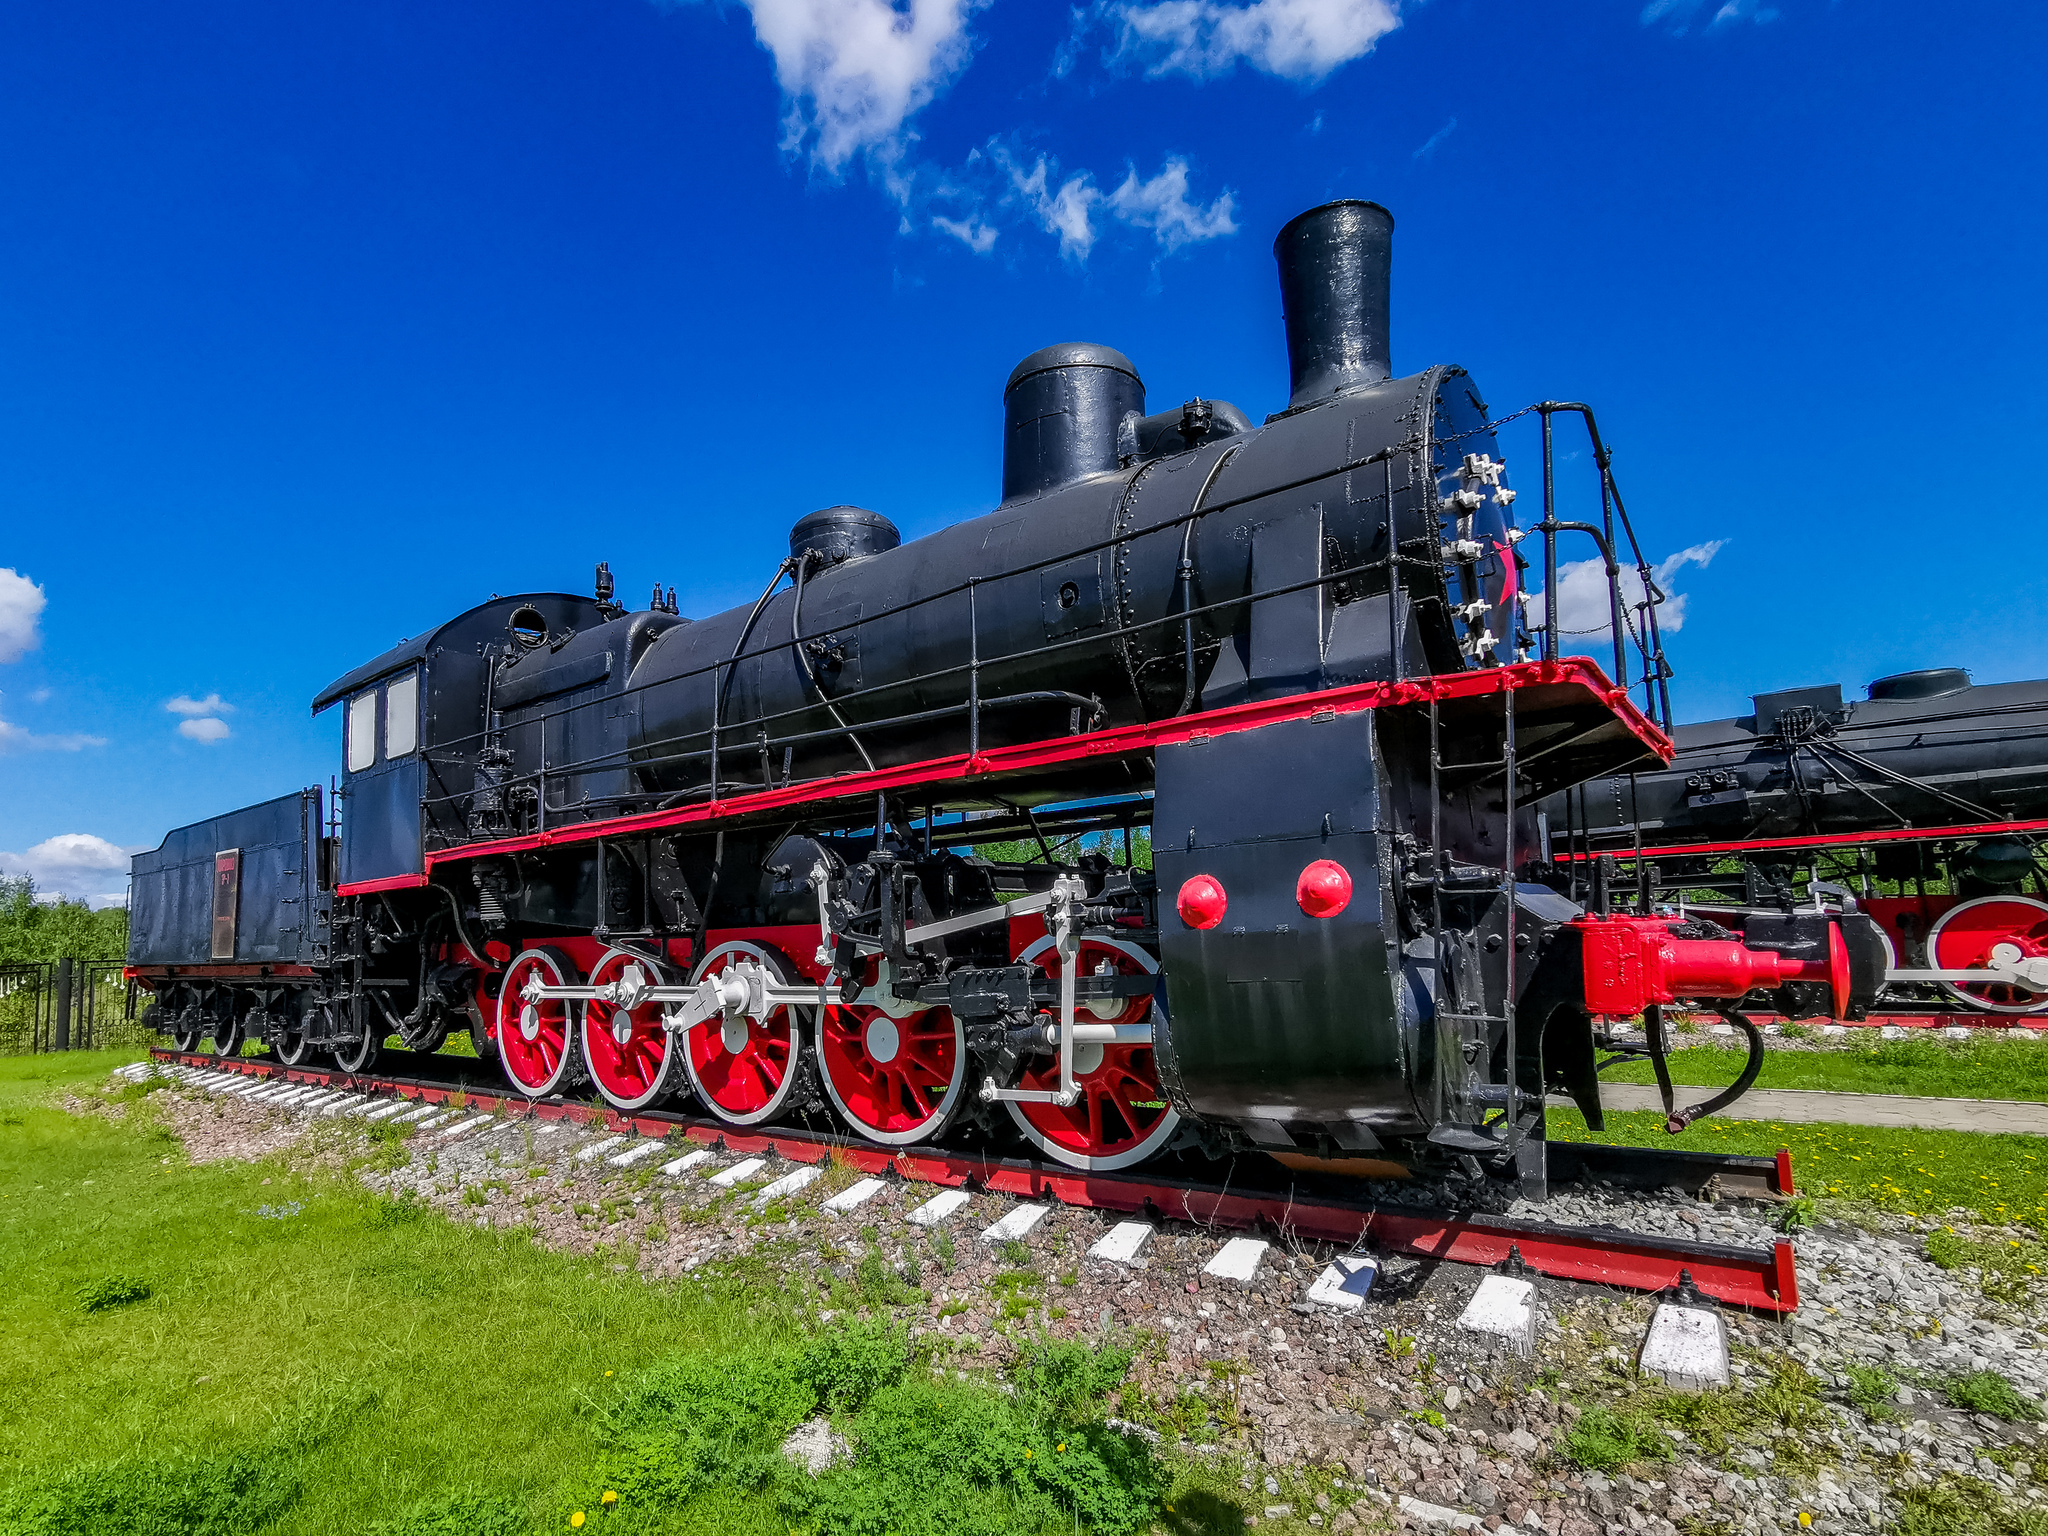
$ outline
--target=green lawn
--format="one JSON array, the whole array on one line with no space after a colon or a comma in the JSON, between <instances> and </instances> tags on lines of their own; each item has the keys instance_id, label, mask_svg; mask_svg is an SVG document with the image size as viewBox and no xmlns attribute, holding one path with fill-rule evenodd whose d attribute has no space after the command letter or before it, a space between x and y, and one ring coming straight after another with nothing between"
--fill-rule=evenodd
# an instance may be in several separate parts
<instances>
[{"instance_id":1,"label":"green lawn","mask_svg":"<svg viewBox=\"0 0 2048 1536\"><path fill-rule=\"evenodd\" d=\"M1673 1137L1663 1131L1663 1115L1652 1112L1609 1113L1606 1133L1591 1135L1576 1110L1551 1108L1546 1115L1552 1139L1769 1156L1781 1148L1791 1149L1795 1181L1801 1194L1870 1202L1890 1210L1928 1216L1961 1206L1988 1223L2018 1222L2048 1234L2048 1138L1828 1124L1801 1124L1710 1118Z\"/></svg>"},{"instance_id":2,"label":"green lawn","mask_svg":"<svg viewBox=\"0 0 2048 1536\"><path fill-rule=\"evenodd\" d=\"M817 1326L815 1275L794 1263L669 1285L614 1270L618 1256L574 1257L366 1194L351 1176L293 1174L285 1163L192 1165L135 1088L126 1119L66 1113L53 1102L67 1082L95 1090L130 1051L0 1059L0 1270L9 1280L0 1326L0 1536L386 1532L388 1536L501 1536L575 1528L671 1535L1046 1536L1078 1531L1123 1536L1160 1522L1177 1536L1243 1529L1233 1486L1214 1471L1166 1467L1100 1424L1115 1407L1130 1348L1049 1345L1015 1369L1007 1393L981 1378L936 1383L886 1313ZM812 1483L775 1452L782 1435L822 1406L864 1447L860 1459ZM1125 1392L1121 1412L1151 1414L1144 1398Z\"/></svg>"},{"instance_id":3,"label":"green lawn","mask_svg":"<svg viewBox=\"0 0 2048 1536\"><path fill-rule=\"evenodd\" d=\"M177 1454L256 1455L289 1440L303 1458L304 1492L271 1528L279 1532L355 1531L438 1490L472 1485L540 1504L595 1452L589 1409L608 1381L682 1348L741 1348L788 1325L689 1289L652 1287L601 1262L542 1252L523 1239L462 1228L429 1215L391 1221L390 1208L333 1180L286 1179L277 1165L187 1165L174 1139L152 1126L70 1115L42 1103L63 1079L97 1082L127 1053L0 1059L0 1271L11 1276L0 1336L0 1483L28 1484L71 1463ZM80 1289L116 1275L149 1285L149 1300L96 1313L81 1309Z\"/></svg>"},{"instance_id":4,"label":"green lawn","mask_svg":"<svg viewBox=\"0 0 2048 1536\"><path fill-rule=\"evenodd\" d=\"M1772 1050L1767 1053L1756 1087L1944 1097L1993 1098L2048 1102L2048 1042L2016 1041L1994 1037L1955 1042L1939 1037L1913 1036L1814 1051ZM1724 1047L1684 1043L1698 1037L1680 1034L1670 1059L1673 1082L1693 1086L1726 1085L1738 1074L1747 1052L1738 1038ZM1630 1063L1602 1073L1603 1081L1649 1084L1655 1081L1648 1063Z\"/></svg>"}]
</instances>

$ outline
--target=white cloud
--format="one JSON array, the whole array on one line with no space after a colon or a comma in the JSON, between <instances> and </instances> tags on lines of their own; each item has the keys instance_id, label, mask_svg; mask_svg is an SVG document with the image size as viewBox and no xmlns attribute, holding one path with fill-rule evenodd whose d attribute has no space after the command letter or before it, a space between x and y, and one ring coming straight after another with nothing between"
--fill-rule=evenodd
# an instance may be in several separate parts
<instances>
[{"instance_id":1,"label":"white cloud","mask_svg":"<svg viewBox=\"0 0 2048 1536\"><path fill-rule=\"evenodd\" d=\"M1098 237L1095 214L1099 210L1132 227L1149 231L1166 251L1236 232L1234 194L1227 189L1206 206L1188 199L1188 164L1180 157L1168 157L1157 175L1142 181L1133 166L1116 190L1105 195L1087 170L1061 180L1051 159L1041 155L1027 172L998 146L991 146L991 157L1008 169L1012 192L1030 208L1044 229L1059 238L1061 254L1085 261Z\"/></svg>"},{"instance_id":2,"label":"white cloud","mask_svg":"<svg viewBox=\"0 0 2048 1536\"><path fill-rule=\"evenodd\" d=\"M169 712L185 716L217 715L234 712L234 707L224 701L218 693L210 693L205 699L196 700L187 695L181 695L166 701L164 708Z\"/></svg>"},{"instance_id":3,"label":"white cloud","mask_svg":"<svg viewBox=\"0 0 2048 1536\"><path fill-rule=\"evenodd\" d=\"M1116 216L1136 227L1148 229L1169 253L1183 245L1235 233L1233 194L1227 189L1206 207L1188 201L1188 167L1185 159L1168 158L1158 175L1141 183L1134 168L1129 170L1125 181L1107 198L1107 205Z\"/></svg>"},{"instance_id":4,"label":"white cloud","mask_svg":"<svg viewBox=\"0 0 2048 1536\"><path fill-rule=\"evenodd\" d=\"M130 856L143 848L125 849L97 836L81 833L55 835L22 853L0 852L0 875L32 877L39 897L90 901L96 907L125 904Z\"/></svg>"},{"instance_id":5,"label":"white cloud","mask_svg":"<svg viewBox=\"0 0 2048 1536\"><path fill-rule=\"evenodd\" d=\"M961 241L977 254L987 254L997 242L998 230L973 215L963 221L941 216L935 216L930 220L932 227Z\"/></svg>"},{"instance_id":6,"label":"white cloud","mask_svg":"<svg viewBox=\"0 0 2048 1536\"><path fill-rule=\"evenodd\" d=\"M106 744L106 738L82 733L36 733L0 718L0 754L21 751L62 751L73 752Z\"/></svg>"},{"instance_id":7,"label":"white cloud","mask_svg":"<svg viewBox=\"0 0 2048 1536\"><path fill-rule=\"evenodd\" d=\"M1597 558L1560 565L1557 585L1560 627L1568 641L1565 652L1600 654L1599 648L1612 646L1609 596L1603 561ZM1706 567L1726 542L1715 540L1682 549L1652 568L1655 584L1667 597L1656 609L1660 634L1676 634L1684 625L1688 602L1686 595L1672 591L1674 578L1687 566ZM1644 601L1644 587L1638 572L1625 566L1619 576L1626 623L1639 627L1641 622L1636 606ZM1528 622L1532 632L1546 623L1546 596L1537 594L1528 605Z\"/></svg>"},{"instance_id":8,"label":"white cloud","mask_svg":"<svg viewBox=\"0 0 2048 1536\"><path fill-rule=\"evenodd\" d=\"M1183 74L1201 80L1230 73L1241 62L1264 73L1314 84L1345 64L1372 51L1378 40L1400 26L1399 0L1260 0L1238 6L1212 0L1162 0L1155 4L1120 3L1104 8L1119 37L1116 58L1140 62L1150 75Z\"/></svg>"},{"instance_id":9,"label":"white cloud","mask_svg":"<svg viewBox=\"0 0 2048 1536\"><path fill-rule=\"evenodd\" d=\"M1639 18L1644 26L1666 23L1675 34L1684 34L1694 19L1712 0L1649 0ZM1763 0L1727 0L1713 8L1708 24L1709 30L1746 21L1762 25L1778 19L1780 12Z\"/></svg>"},{"instance_id":10,"label":"white cloud","mask_svg":"<svg viewBox=\"0 0 2048 1536\"><path fill-rule=\"evenodd\" d=\"M746 0L758 42L771 54L784 99L784 150L808 153L813 164L836 175L858 154L879 151L888 159L898 151L903 124L956 78L972 57L968 20L985 0Z\"/></svg>"},{"instance_id":11,"label":"white cloud","mask_svg":"<svg viewBox=\"0 0 2048 1536\"><path fill-rule=\"evenodd\" d=\"M40 646L39 619L47 604L47 598L43 588L12 568L0 568L0 664L11 663Z\"/></svg>"},{"instance_id":12,"label":"white cloud","mask_svg":"<svg viewBox=\"0 0 2048 1536\"><path fill-rule=\"evenodd\" d=\"M224 720L211 717L183 719L178 726L178 734L194 741L210 744L226 739L232 734L230 728Z\"/></svg>"},{"instance_id":13,"label":"white cloud","mask_svg":"<svg viewBox=\"0 0 2048 1536\"><path fill-rule=\"evenodd\" d=\"M37 704L46 703L52 696L52 690L46 687L32 691L29 696L31 702Z\"/></svg>"},{"instance_id":14,"label":"white cloud","mask_svg":"<svg viewBox=\"0 0 2048 1536\"><path fill-rule=\"evenodd\" d=\"M1455 131L1457 120L1455 116L1449 119L1443 128L1438 130L1411 155L1411 160L1418 161L1429 157L1439 145Z\"/></svg>"}]
</instances>

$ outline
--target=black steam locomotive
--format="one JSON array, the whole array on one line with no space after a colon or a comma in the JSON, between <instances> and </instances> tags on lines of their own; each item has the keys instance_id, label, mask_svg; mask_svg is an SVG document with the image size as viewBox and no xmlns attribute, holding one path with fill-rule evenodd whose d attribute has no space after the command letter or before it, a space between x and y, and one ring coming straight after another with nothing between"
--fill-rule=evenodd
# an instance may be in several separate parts
<instances>
[{"instance_id":1,"label":"black steam locomotive","mask_svg":"<svg viewBox=\"0 0 2048 1536\"><path fill-rule=\"evenodd\" d=\"M1647 910L1686 892L1692 908L1740 926L1742 913L1823 904L1862 910L1879 922L1887 944L1886 1011L2023 1015L2048 1012L2048 872L2041 867L2039 840L2048 830L2048 680L1974 686L1962 669L1943 667L1878 678L1865 699L1846 702L1839 684L1755 695L1750 715L1678 727L1669 766L1622 771L1554 795L1542 807L1543 830L1560 851L1561 890L1592 889L1592 860L1609 857L1619 886L1635 886L1635 904Z\"/></svg>"},{"instance_id":2,"label":"black steam locomotive","mask_svg":"<svg viewBox=\"0 0 2048 1536\"><path fill-rule=\"evenodd\" d=\"M1106 346L1054 345L1026 357L1006 383L1003 500L994 511L905 545L879 514L842 506L805 516L757 603L691 622L671 593L628 613L601 566L595 595L494 598L338 679L313 704L344 711L340 833L325 829L315 789L185 830L135 861L133 966L180 1046L232 1052L257 1036L288 1063L321 1053L362 1072L387 1040L430 1051L461 1027L523 1095L557 1095L587 1082L622 1111L683 1097L736 1127L826 1111L874 1142L915 1144L962 1122L1013 1127L1050 1158L1084 1169L1122 1168L1175 1145L1260 1148L1297 1158L1469 1157L1541 1184L1544 1090L1565 1087L1598 1119L1592 1016L1770 988L1827 1012L1860 1009L1876 987L1865 919L1795 916L1743 945L1715 926L1584 910L1539 884L1538 801L1576 784L1662 766L1669 740L1599 667L1532 640L1522 620L1524 556L1485 403L1459 367L1393 378L1386 344L1392 217L1374 203L1337 202L1300 215L1276 239L1293 397L1261 425L1220 399L1149 414L1136 367ZM1561 531L1616 545L1607 481L1602 525L1539 523L1547 571ZM995 862L975 850L1010 840L1038 847L1038 858ZM1662 657L1644 653L1645 698L1656 699Z\"/></svg>"}]
</instances>

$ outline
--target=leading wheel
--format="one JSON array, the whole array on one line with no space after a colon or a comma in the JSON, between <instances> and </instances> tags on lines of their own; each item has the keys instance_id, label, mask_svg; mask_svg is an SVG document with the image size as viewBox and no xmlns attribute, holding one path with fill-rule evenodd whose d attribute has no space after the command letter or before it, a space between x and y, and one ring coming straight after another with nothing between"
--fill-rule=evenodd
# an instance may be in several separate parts
<instances>
[{"instance_id":1,"label":"leading wheel","mask_svg":"<svg viewBox=\"0 0 2048 1536\"><path fill-rule=\"evenodd\" d=\"M1941 916L1929 931L1927 950L1934 969L1982 969L1990 967L1996 947L2009 946L2020 960L2048 957L2048 904L2023 896L1996 896L1964 901ZM1943 989L1968 1006L2006 1014L2032 1014L2048 1011L2048 991L2034 991L2012 982L1942 982Z\"/></svg>"},{"instance_id":2,"label":"leading wheel","mask_svg":"<svg viewBox=\"0 0 2048 1536\"><path fill-rule=\"evenodd\" d=\"M1074 1076L1081 1098L1068 1108L1047 1102L1005 1101L1005 1107L1026 1137L1050 1158L1076 1168L1106 1172L1136 1165L1165 1146L1178 1130L1178 1116L1161 1087L1153 1045L1147 1040L1129 1043L1077 1043L1074 1052ZM1080 941L1076 970L1081 976L1155 976L1159 966L1145 950L1121 940L1087 937ZM1152 1015L1153 997L1148 995L1077 1001L1076 1024L1142 1025ZM1028 1057L1017 1086L1030 1090L1056 1091L1060 1085L1058 1055ZM1057 981L1060 964L1055 942L1049 935L1026 947L1019 962L1035 965Z\"/></svg>"},{"instance_id":3,"label":"leading wheel","mask_svg":"<svg viewBox=\"0 0 2048 1536\"><path fill-rule=\"evenodd\" d=\"M943 1132L963 1102L968 1055L962 1026L947 1007L924 1008L889 997L886 964L866 994L873 1001L850 1005L835 1004L822 1010L817 1032L819 1069L832 1103L861 1135L885 1145L906 1145L926 1141Z\"/></svg>"},{"instance_id":4,"label":"leading wheel","mask_svg":"<svg viewBox=\"0 0 2048 1536\"><path fill-rule=\"evenodd\" d=\"M586 1078L579 1037L581 1007L565 999L528 1000L521 994L531 979L544 986L563 987L581 985L574 962L561 949L540 946L521 952L508 966L498 1000L498 1036L500 1060L507 1080L528 1098L540 1098L579 1086Z\"/></svg>"},{"instance_id":5,"label":"leading wheel","mask_svg":"<svg viewBox=\"0 0 2048 1536\"><path fill-rule=\"evenodd\" d=\"M683 1038L683 1052L691 1084L717 1118L736 1125L756 1124L781 1114L788 1104L803 1072L803 1024L796 1009L785 1004L767 1010L761 1015L715 1016L691 1029ZM775 981L788 986L793 970L774 949L738 940L717 946L693 969L692 985L745 960L761 966Z\"/></svg>"},{"instance_id":6,"label":"leading wheel","mask_svg":"<svg viewBox=\"0 0 2048 1536\"><path fill-rule=\"evenodd\" d=\"M660 1003L638 1001L638 995L649 987L674 984L668 970L648 958L623 949L611 949L599 961L589 977L590 987L617 986L623 997L614 1003L595 999L582 1006L581 1045L593 1081L603 1098L622 1110L635 1111L657 1103L671 1092L674 1056Z\"/></svg>"}]
</instances>

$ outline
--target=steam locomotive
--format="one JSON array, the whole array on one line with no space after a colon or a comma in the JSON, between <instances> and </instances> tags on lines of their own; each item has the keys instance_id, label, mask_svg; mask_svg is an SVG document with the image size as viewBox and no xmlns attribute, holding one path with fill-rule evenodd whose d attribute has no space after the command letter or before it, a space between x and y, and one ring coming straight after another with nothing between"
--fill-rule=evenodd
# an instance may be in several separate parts
<instances>
[{"instance_id":1,"label":"steam locomotive","mask_svg":"<svg viewBox=\"0 0 2048 1536\"><path fill-rule=\"evenodd\" d=\"M155 992L155 1018L182 1048L234 1053L258 1037L280 1058L368 1071L386 1041L430 1051L463 1027L518 1093L537 1098L592 1087L623 1112L681 1098L734 1127L821 1113L883 1145L1012 1128L1049 1159L1086 1170L1124 1168L1173 1148L1260 1149L1293 1159L1463 1162L1542 1186L1545 1090L1568 1090L1598 1123L1594 1018L1770 989L1803 1011L1860 1011L1877 989L1876 930L1860 915L1792 913L1738 941L1715 924L1584 909L1532 879L1541 866L1537 804L1573 785L1662 767L1671 743L1623 684L1527 630L1522 542L1486 403L1466 371L1447 365L1395 379L1386 345L1393 218L1377 204L1342 200L1297 216L1275 240L1292 397L1261 424L1221 399L1150 413L1137 367L1108 346L1063 343L1025 357L1005 384L1002 502L991 512L906 544L878 513L840 506L803 516L758 602L692 622L671 592L629 613L601 565L594 594L494 597L361 666L318 693L345 721L338 834L314 788L177 832L134 863L131 972ZM1037 857L995 861L977 850L1021 840ZM1544 568L1564 530L1546 498Z\"/></svg>"},{"instance_id":2,"label":"steam locomotive","mask_svg":"<svg viewBox=\"0 0 2048 1536\"><path fill-rule=\"evenodd\" d=\"M1679 727L1668 766L1626 771L1555 794L1540 809L1544 831L1565 851L1557 861L1564 891L1591 887L1591 861L1605 855L1645 909L1684 891L1695 909L1740 927L1743 912L1828 904L1860 909L1878 922L1886 944L1885 1012L2027 1015L2048 1012L2048 875L2038 845L2048 829L2048 680L1975 686L1962 668L1938 667L1879 678L1851 702L1837 684L1757 694L1750 715Z\"/></svg>"}]
</instances>

